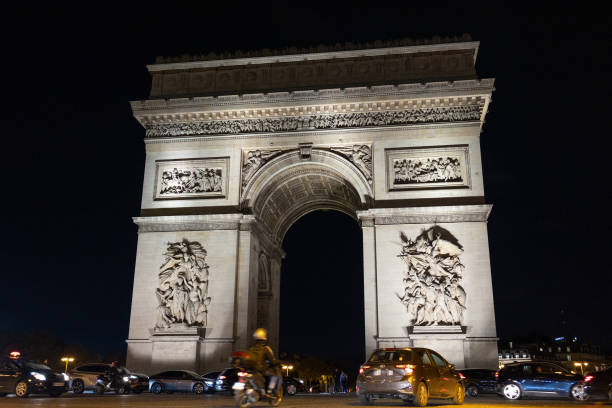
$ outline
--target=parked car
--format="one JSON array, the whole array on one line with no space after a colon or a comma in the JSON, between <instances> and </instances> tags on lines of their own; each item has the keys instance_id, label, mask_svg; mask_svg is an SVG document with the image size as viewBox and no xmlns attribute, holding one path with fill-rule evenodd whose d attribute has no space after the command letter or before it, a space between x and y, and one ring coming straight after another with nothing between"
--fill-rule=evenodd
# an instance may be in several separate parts
<instances>
[{"instance_id":1,"label":"parked car","mask_svg":"<svg viewBox=\"0 0 612 408\"><path fill-rule=\"evenodd\" d=\"M183 370L177 370L173 371L167 371L156 374L149 377L149 390L155 394L159 394L162 392L170 393L177 392L191 392L195 394L201 394L205 391L206 387L203 377L193 371Z\"/></svg>"},{"instance_id":2,"label":"parked car","mask_svg":"<svg viewBox=\"0 0 612 408\"><path fill-rule=\"evenodd\" d=\"M357 394L361 402L367 404L379 398L399 398L406 402L411 402L417 406L426 406L429 398L451 398L456 404L462 404L465 397L465 389L461 378L454 365L450 364L439 354L432 350L424 348L385 348L374 351L369 360L360 367L357 383Z\"/></svg>"},{"instance_id":3,"label":"parked car","mask_svg":"<svg viewBox=\"0 0 612 408\"><path fill-rule=\"evenodd\" d=\"M43 364L20 359L7 359L0 361L0 396L14 393L17 397L24 398L33 393L49 394L53 397L57 397L68 390L69 377L65 374L54 370Z\"/></svg>"},{"instance_id":4,"label":"parked car","mask_svg":"<svg viewBox=\"0 0 612 408\"><path fill-rule=\"evenodd\" d=\"M87 390L95 390L95 388L98 376L105 373L109 368L111 364L103 363L89 363L76 367L69 372L70 382L70 386L74 394L80 394ZM119 366L117 371L124 376L124 381L129 384L129 392L140 393L149 389L149 377L144 374L133 373L125 367Z\"/></svg>"},{"instance_id":5,"label":"parked car","mask_svg":"<svg viewBox=\"0 0 612 408\"><path fill-rule=\"evenodd\" d=\"M496 393L497 377L496 375L497 371L488 369L463 369L458 371L464 378L464 386L466 390L466 395L472 397L476 397L480 394L485 393Z\"/></svg>"},{"instance_id":6,"label":"parked car","mask_svg":"<svg viewBox=\"0 0 612 408\"><path fill-rule=\"evenodd\" d=\"M217 378L221 372L219 371L211 371L213 372L208 372L202 375L206 387L205 392L214 392L215 390L215 383L217 379Z\"/></svg>"},{"instance_id":7,"label":"parked car","mask_svg":"<svg viewBox=\"0 0 612 408\"><path fill-rule=\"evenodd\" d=\"M238 381L238 376L239 368L225 368L219 375L215 383L215 391L220 392L233 393L232 387L234 383Z\"/></svg>"},{"instance_id":8,"label":"parked car","mask_svg":"<svg viewBox=\"0 0 612 408\"><path fill-rule=\"evenodd\" d=\"M282 382L283 387L285 396L286 395L292 396L299 392L300 393L309 392L304 385L303 380L298 379L293 377L288 377L284 376Z\"/></svg>"},{"instance_id":9,"label":"parked car","mask_svg":"<svg viewBox=\"0 0 612 408\"><path fill-rule=\"evenodd\" d=\"M584 379L585 385L584 389L588 396L597 399L603 398L605 399L612 400L612 368L603 371L590 373L587 374Z\"/></svg>"},{"instance_id":10,"label":"parked car","mask_svg":"<svg viewBox=\"0 0 612 408\"><path fill-rule=\"evenodd\" d=\"M583 377L577 374L571 372L559 365L551 362L526 362L518 363L508 364L499 371L496 391L507 399L515 400L524 397L568 397L578 400L584 400L588 397L584 390L584 386Z\"/></svg>"}]
</instances>

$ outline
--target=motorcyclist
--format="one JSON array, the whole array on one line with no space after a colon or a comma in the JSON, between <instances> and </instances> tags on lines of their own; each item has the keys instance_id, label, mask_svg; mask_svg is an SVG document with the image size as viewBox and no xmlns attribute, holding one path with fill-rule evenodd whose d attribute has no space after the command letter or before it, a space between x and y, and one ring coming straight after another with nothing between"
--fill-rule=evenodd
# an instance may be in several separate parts
<instances>
[{"instance_id":1,"label":"motorcyclist","mask_svg":"<svg viewBox=\"0 0 612 408\"><path fill-rule=\"evenodd\" d=\"M270 397L276 394L277 388L280 384L280 374L278 361L275 359L273 351L267 344L267 330L258 327L252 335L256 342L248 351L252 354L258 371L260 371L265 377L269 379L265 397Z\"/></svg>"},{"instance_id":2,"label":"motorcyclist","mask_svg":"<svg viewBox=\"0 0 612 408\"><path fill-rule=\"evenodd\" d=\"M120 380L119 365L117 361L113 361L107 368L104 374L104 375L110 383L110 387L114 388L118 387L120 383L119 380Z\"/></svg>"}]
</instances>

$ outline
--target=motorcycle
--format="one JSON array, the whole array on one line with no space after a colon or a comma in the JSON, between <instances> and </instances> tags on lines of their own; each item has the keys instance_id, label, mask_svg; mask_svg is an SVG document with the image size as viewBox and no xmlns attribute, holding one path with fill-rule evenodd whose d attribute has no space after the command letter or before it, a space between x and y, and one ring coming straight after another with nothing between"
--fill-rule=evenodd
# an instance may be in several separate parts
<instances>
[{"instance_id":1,"label":"motorcycle","mask_svg":"<svg viewBox=\"0 0 612 408\"><path fill-rule=\"evenodd\" d=\"M108 391L113 391L117 394L127 394L130 392L129 377L125 376L121 377L119 375L115 382L113 381L113 377L105 374L100 374L97 378L95 386L95 394L101 395Z\"/></svg>"},{"instance_id":2,"label":"motorcycle","mask_svg":"<svg viewBox=\"0 0 612 408\"><path fill-rule=\"evenodd\" d=\"M250 364L249 352L234 352L231 359L232 365L240 370L238 373L238 381L234 383L232 387L234 394L235 406L241 408L247 408L259 401L267 401L271 406L275 407L279 406L282 401L283 394L282 379L279 377L279 382L276 386L277 392L273 395L266 395L266 391L268 384L268 379L264 376Z\"/></svg>"}]
</instances>

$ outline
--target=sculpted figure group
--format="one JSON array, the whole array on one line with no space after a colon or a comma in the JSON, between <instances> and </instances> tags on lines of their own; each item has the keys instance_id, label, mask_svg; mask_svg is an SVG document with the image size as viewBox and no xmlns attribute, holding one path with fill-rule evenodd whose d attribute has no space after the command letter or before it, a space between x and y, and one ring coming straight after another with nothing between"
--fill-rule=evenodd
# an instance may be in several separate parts
<instances>
[{"instance_id":1,"label":"sculpted figure group","mask_svg":"<svg viewBox=\"0 0 612 408\"><path fill-rule=\"evenodd\" d=\"M415 326L432 325L463 325L463 315L466 308L466 294L461 284L464 269L464 265L460 262L459 256L462 252L462 248L454 237L446 230L438 226L434 226L424 231L413 241L401 233L403 243L401 252L399 256L406 264L403 295L398 295L399 299L405 306L410 318L411 324Z\"/></svg>"},{"instance_id":2,"label":"sculpted figure group","mask_svg":"<svg viewBox=\"0 0 612 408\"><path fill-rule=\"evenodd\" d=\"M158 312L156 328L167 328L176 323L181 323L192 326L206 327L208 310L211 300L208 296L209 272L209 267L205 262L207 253L200 243L184 239L180 242L168 243L168 248L164 254L165 258L159 273L159 286L156 290L156 295L158 299Z\"/></svg>"},{"instance_id":3,"label":"sculpted figure group","mask_svg":"<svg viewBox=\"0 0 612 408\"><path fill-rule=\"evenodd\" d=\"M413 159L402 159L394 160L394 184L412 184L438 182L447 182L462 181L462 177L459 159L452 157L439 157L441 158Z\"/></svg>"},{"instance_id":4,"label":"sculpted figure group","mask_svg":"<svg viewBox=\"0 0 612 408\"><path fill-rule=\"evenodd\" d=\"M171 171L163 171L161 178L161 183L160 194L178 194L191 193L218 192L222 191L222 180L221 169L217 168L175 168Z\"/></svg>"}]
</instances>

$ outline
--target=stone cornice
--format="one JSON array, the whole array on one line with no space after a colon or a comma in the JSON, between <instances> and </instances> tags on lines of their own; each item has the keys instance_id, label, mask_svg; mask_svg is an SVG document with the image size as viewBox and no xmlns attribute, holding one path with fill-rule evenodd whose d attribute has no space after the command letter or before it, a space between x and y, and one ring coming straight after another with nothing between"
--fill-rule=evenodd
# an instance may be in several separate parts
<instances>
[{"instance_id":1,"label":"stone cornice","mask_svg":"<svg viewBox=\"0 0 612 408\"><path fill-rule=\"evenodd\" d=\"M434 207L418 207L396 208L373 209L357 212L358 219L362 221L362 226L405 224L426 224L445 223L468 222L485 222L488 218L493 205L485 205L438 206Z\"/></svg>"},{"instance_id":2,"label":"stone cornice","mask_svg":"<svg viewBox=\"0 0 612 408\"><path fill-rule=\"evenodd\" d=\"M171 116L175 114L186 114L196 118L200 114L206 114L221 111L261 110L261 116L268 116L266 112L273 108L294 107L304 105L355 103L382 102L389 100L481 96L490 96L494 89L494 79L488 79L403 84L397 85L386 85L366 87L340 88L286 92L262 93L185 98L140 100L130 102L135 117L140 121L147 121L146 117L164 116ZM224 116L226 112L218 112Z\"/></svg>"},{"instance_id":3,"label":"stone cornice","mask_svg":"<svg viewBox=\"0 0 612 408\"><path fill-rule=\"evenodd\" d=\"M218 215L198 215L176 216L138 217L133 217L133 221L139 226L139 233L150 232L187 231L222 230L238 230L240 227L240 222L243 216L242 214L222 214Z\"/></svg>"},{"instance_id":4,"label":"stone cornice","mask_svg":"<svg viewBox=\"0 0 612 408\"><path fill-rule=\"evenodd\" d=\"M440 44L431 44L359 49L321 52L315 52L295 54L277 55L255 57L179 62L160 63L147 65L148 70L152 72L172 70L180 70L204 68L280 63L323 60L346 58L371 57L385 55L392 55L470 49L474 49L474 61L476 60L476 56L479 45L479 41L470 41L468 42L452 42Z\"/></svg>"}]
</instances>

